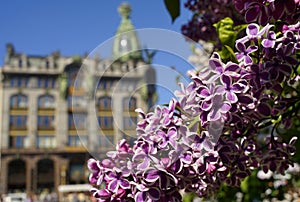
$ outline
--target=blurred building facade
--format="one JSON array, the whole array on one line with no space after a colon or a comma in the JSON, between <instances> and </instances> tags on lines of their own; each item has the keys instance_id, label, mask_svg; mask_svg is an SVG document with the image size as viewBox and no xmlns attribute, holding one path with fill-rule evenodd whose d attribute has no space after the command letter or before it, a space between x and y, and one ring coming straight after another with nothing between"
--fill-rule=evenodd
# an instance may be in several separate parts
<instances>
[{"instance_id":1,"label":"blurred building facade","mask_svg":"<svg viewBox=\"0 0 300 202\"><path fill-rule=\"evenodd\" d=\"M59 185L68 184L80 184L88 182L88 171L86 165L88 159L92 156L98 158L104 157L106 152L114 148L114 144L121 138L127 138L130 142L134 136L138 117L134 110L139 106L147 111L155 96L155 89L152 84L155 80L155 73L151 65L145 63L141 51L131 51L139 49L139 40L129 19L130 9L129 4L122 4L119 8L122 18L114 40L112 58L101 58L96 55L84 59L78 56L74 57L62 57L58 51L46 56L34 56L16 52L12 44L8 44L6 48L5 64L0 70L0 105L1 161L0 194L18 191L30 193L39 193L45 190L56 191ZM152 81L150 85L146 85L148 81Z\"/></svg>"}]
</instances>

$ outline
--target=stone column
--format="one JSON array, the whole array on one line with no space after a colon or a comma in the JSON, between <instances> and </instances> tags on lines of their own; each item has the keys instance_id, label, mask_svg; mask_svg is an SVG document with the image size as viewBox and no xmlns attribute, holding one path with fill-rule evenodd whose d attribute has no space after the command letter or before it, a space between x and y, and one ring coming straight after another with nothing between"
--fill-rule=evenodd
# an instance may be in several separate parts
<instances>
[{"instance_id":1,"label":"stone column","mask_svg":"<svg viewBox=\"0 0 300 202\"><path fill-rule=\"evenodd\" d=\"M26 158L26 186L26 192L28 193L32 193L33 191L33 181L32 183L33 178L36 178L36 176L33 176L33 171L35 168L35 162L29 157L30 158Z\"/></svg>"},{"instance_id":2,"label":"stone column","mask_svg":"<svg viewBox=\"0 0 300 202\"><path fill-rule=\"evenodd\" d=\"M56 112L55 121L56 135L57 147L59 148L63 148L65 147L67 143L68 129L68 109L67 102L62 96L57 94L56 97Z\"/></svg>"},{"instance_id":3,"label":"stone column","mask_svg":"<svg viewBox=\"0 0 300 202\"><path fill-rule=\"evenodd\" d=\"M60 167L60 184L65 185L63 184L67 184L67 172L69 168L69 160L67 159L60 159L59 163Z\"/></svg>"},{"instance_id":4,"label":"stone column","mask_svg":"<svg viewBox=\"0 0 300 202\"><path fill-rule=\"evenodd\" d=\"M36 156L32 159L31 160L30 166L31 165L32 165L31 174L31 189L33 193L37 193L37 178L38 174L37 171L38 167L37 163L41 158L41 156L39 155L37 156Z\"/></svg>"},{"instance_id":5,"label":"stone column","mask_svg":"<svg viewBox=\"0 0 300 202\"><path fill-rule=\"evenodd\" d=\"M87 144L88 144L86 149L90 152L92 152L99 148L99 141L98 136L99 138L99 133L97 123L97 112L95 108L95 101L89 98L87 100L88 109L87 122L87 130L88 140Z\"/></svg>"},{"instance_id":6,"label":"stone column","mask_svg":"<svg viewBox=\"0 0 300 202\"><path fill-rule=\"evenodd\" d=\"M0 180L0 193L1 195L5 193L7 193L7 182L8 184L7 178L8 172L7 168L8 170L8 165L9 159L6 157L2 157L1 161L1 165Z\"/></svg>"},{"instance_id":7,"label":"stone column","mask_svg":"<svg viewBox=\"0 0 300 202\"><path fill-rule=\"evenodd\" d=\"M13 90L5 90L3 93L3 98L2 103L3 107L1 119L2 128L1 128L2 130L0 136L1 134L1 141L0 139L1 148L8 148L9 146L9 129L10 111L10 97L15 93L17 93Z\"/></svg>"},{"instance_id":8,"label":"stone column","mask_svg":"<svg viewBox=\"0 0 300 202\"><path fill-rule=\"evenodd\" d=\"M60 170L59 159L56 157L55 157L52 159L54 163L54 188L56 192L58 189L58 187L60 183Z\"/></svg>"},{"instance_id":9,"label":"stone column","mask_svg":"<svg viewBox=\"0 0 300 202\"><path fill-rule=\"evenodd\" d=\"M122 137L122 135L124 130L123 125L123 104L124 92L121 91L121 89L117 89L117 92L114 93L112 97L112 101L113 103L112 107L113 113L114 125L115 143L117 143ZM119 84L120 87L122 87L122 84Z\"/></svg>"},{"instance_id":10,"label":"stone column","mask_svg":"<svg viewBox=\"0 0 300 202\"><path fill-rule=\"evenodd\" d=\"M69 167L69 160L58 156L56 156L52 158L52 159L54 163L54 186L56 193L58 190L58 186L62 184L67 183L62 181L62 173L64 170L65 168L65 175Z\"/></svg>"},{"instance_id":11,"label":"stone column","mask_svg":"<svg viewBox=\"0 0 300 202\"><path fill-rule=\"evenodd\" d=\"M38 119L37 115L38 101L39 93L37 92L31 91L30 94L30 96L28 96L28 118L27 122L28 138L28 145L25 145L29 148L37 147L36 146L37 124Z\"/></svg>"}]
</instances>

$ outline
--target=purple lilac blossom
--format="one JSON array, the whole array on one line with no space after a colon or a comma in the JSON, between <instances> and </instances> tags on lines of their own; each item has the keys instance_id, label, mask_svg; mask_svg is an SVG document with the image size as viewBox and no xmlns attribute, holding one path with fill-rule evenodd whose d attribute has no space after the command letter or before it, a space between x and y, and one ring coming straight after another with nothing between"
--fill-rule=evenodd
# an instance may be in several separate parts
<instances>
[{"instance_id":1,"label":"purple lilac blossom","mask_svg":"<svg viewBox=\"0 0 300 202\"><path fill-rule=\"evenodd\" d=\"M241 14L245 15L245 20L247 23L254 22L264 26L271 20L280 20L292 24L298 22L299 18L299 12L300 5L297 0L268 0L264 1L256 0L233 0L236 10L240 12Z\"/></svg>"},{"instance_id":2,"label":"purple lilac blossom","mask_svg":"<svg viewBox=\"0 0 300 202\"><path fill-rule=\"evenodd\" d=\"M135 110L140 114L140 120L137 125L137 138L132 148L125 140L121 140L116 147L116 151L107 152L108 158L103 160L90 159L87 166L91 172L89 179L91 184L95 186L90 192L100 201L182 201L180 190L196 193L199 197L205 197L214 193L224 181L228 186L239 186L242 180L248 176L253 169L260 168L267 174L269 171L283 173L293 162L291 158L295 151L294 145L296 137L287 142L272 132L261 142L258 137L260 129L266 120L272 121L274 117L281 115L290 103L282 93L282 85L289 84L293 74L297 74L293 68L300 64L294 55L300 46L299 37L299 24L284 27L283 33L275 37L270 24L260 28L258 24L251 23L247 29L247 35L236 42L237 54L251 59L241 59L236 63L231 62L223 63L218 54L214 54L209 62L209 67L205 69L205 76L200 72L194 71L190 83L187 87L181 84L181 90L176 92L178 99L172 99L167 107L157 106L153 112L145 113L140 109ZM282 117L283 121L287 121L289 117ZM260 60L253 56L259 56Z\"/></svg>"}]
</instances>

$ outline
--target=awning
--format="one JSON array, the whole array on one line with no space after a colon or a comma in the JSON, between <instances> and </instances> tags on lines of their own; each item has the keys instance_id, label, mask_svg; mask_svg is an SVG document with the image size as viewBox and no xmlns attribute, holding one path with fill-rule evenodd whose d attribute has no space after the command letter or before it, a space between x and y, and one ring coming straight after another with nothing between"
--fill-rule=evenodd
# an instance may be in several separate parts
<instances>
[{"instance_id":1,"label":"awning","mask_svg":"<svg viewBox=\"0 0 300 202\"><path fill-rule=\"evenodd\" d=\"M93 187L89 184L76 184L72 185L59 185L58 187L58 191L61 192L84 192L91 191L89 190Z\"/></svg>"}]
</instances>

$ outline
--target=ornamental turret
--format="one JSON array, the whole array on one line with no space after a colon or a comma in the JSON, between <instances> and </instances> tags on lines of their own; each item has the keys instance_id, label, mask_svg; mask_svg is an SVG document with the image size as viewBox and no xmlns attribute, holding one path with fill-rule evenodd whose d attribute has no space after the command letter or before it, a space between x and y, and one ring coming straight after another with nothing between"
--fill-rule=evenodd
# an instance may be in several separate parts
<instances>
[{"instance_id":1,"label":"ornamental turret","mask_svg":"<svg viewBox=\"0 0 300 202\"><path fill-rule=\"evenodd\" d=\"M113 51L113 58L122 61L126 61L130 59L142 59L142 54L141 54L139 41L133 25L132 24L130 19L131 9L130 5L127 3L123 3L119 6L118 11L122 18L119 26L114 40Z\"/></svg>"}]
</instances>

